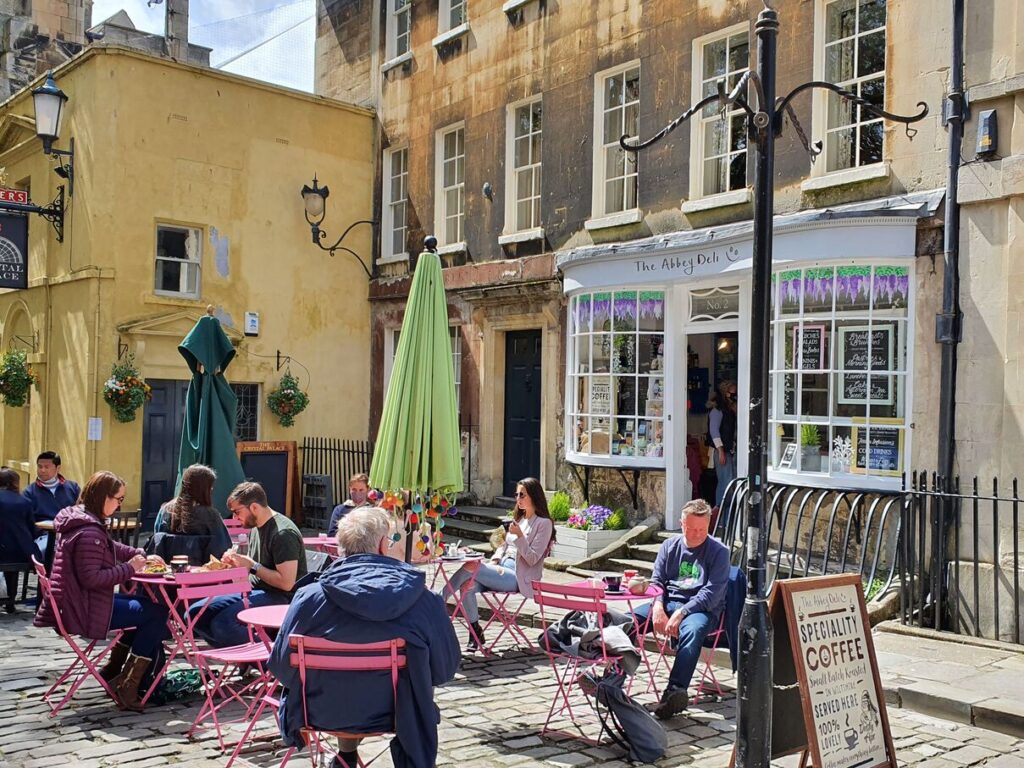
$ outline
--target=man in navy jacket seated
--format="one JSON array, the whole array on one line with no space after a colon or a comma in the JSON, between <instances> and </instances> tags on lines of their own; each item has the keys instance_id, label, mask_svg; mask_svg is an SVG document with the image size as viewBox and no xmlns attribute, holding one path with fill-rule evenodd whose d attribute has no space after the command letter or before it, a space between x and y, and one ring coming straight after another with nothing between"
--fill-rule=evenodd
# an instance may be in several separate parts
<instances>
[{"instance_id":1,"label":"man in navy jacket seated","mask_svg":"<svg viewBox=\"0 0 1024 768\"><path fill-rule=\"evenodd\" d=\"M303 708L298 669L289 665L289 635L300 634L337 642L367 643L399 638L406 640L407 669L400 674L398 690L398 712L394 711L390 674L315 671L306 684L309 723L321 730L366 733L394 730L396 736L390 744L395 768L433 768L437 756L439 712L433 700L433 687L450 681L456 673L461 655L457 639L442 599L426 588L424 573L385 554L391 545L388 513L376 507L354 509L340 521L337 540L346 557L333 564L316 583L301 588L294 597L271 654L270 669L285 690L278 718L283 738L287 745L302 747ZM332 768L356 768L358 740L339 740L339 755Z\"/></svg>"},{"instance_id":2,"label":"man in navy jacket seated","mask_svg":"<svg viewBox=\"0 0 1024 768\"><path fill-rule=\"evenodd\" d=\"M36 462L37 478L26 487L22 495L32 503L34 520L38 522L45 521L53 521L59 511L67 507L77 504L80 493L79 485L60 474L61 457L53 451L46 451L38 455Z\"/></svg>"},{"instance_id":3,"label":"man in navy jacket seated","mask_svg":"<svg viewBox=\"0 0 1024 768\"><path fill-rule=\"evenodd\" d=\"M636 615L643 622L650 612L651 624L656 634L678 640L677 650L667 687L654 714L660 719L669 719L685 709L688 701L687 689L697 665L705 637L717 627L724 606L730 571L730 555L727 547L709 535L711 509L705 501L699 499L688 502L682 509L682 534L669 539L661 546L654 564L652 582L664 590L663 596L637 609Z\"/></svg>"}]
</instances>

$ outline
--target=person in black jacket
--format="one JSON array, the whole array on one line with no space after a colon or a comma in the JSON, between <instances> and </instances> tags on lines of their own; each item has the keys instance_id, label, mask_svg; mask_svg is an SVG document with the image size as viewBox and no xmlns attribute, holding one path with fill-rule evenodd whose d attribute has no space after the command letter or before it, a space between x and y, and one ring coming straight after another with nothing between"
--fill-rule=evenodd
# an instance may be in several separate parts
<instances>
[{"instance_id":1,"label":"person in black jacket","mask_svg":"<svg viewBox=\"0 0 1024 768\"><path fill-rule=\"evenodd\" d=\"M213 555L219 558L231 547L231 540L221 515L212 505L212 490L217 477L214 470L202 464L195 464L186 468L182 474L181 489L179 495L162 506L157 515L154 527L154 534L167 533L177 535L210 537L206 556ZM191 554L186 551L167 554ZM166 560L167 556L163 553L158 553Z\"/></svg>"},{"instance_id":2,"label":"person in black jacket","mask_svg":"<svg viewBox=\"0 0 1024 768\"><path fill-rule=\"evenodd\" d=\"M28 566L33 556L41 562L42 557L34 541L35 530L32 503L19 494L20 478L16 471L3 466L0 470L0 561L6 564L23 563ZM19 571L5 571L4 576L6 583L7 595L5 610L9 613L15 612L15 601L17 593Z\"/></svg>"}]
</instances>

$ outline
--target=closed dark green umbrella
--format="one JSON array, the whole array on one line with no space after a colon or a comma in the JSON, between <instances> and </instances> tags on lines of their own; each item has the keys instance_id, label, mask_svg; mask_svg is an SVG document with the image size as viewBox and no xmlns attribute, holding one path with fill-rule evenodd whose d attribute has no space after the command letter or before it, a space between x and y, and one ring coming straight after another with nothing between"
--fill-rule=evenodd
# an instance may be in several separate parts
<instances>
[{"instance_id":1,"label":"closed dark green umbrella","mask_svg":"<svg viewBox=\"0 0 1024 768\"><path fill-rule=\"evenodd\" d=\"M226 517L226 497L245 478L236 451L234 435L237 415L237 398L224 376L224 371L237 353L217 320L211 313L201 318L177 348L193 373L187 394L178 468L178 489L183 470L192 464L199 463L211 467L218 474L213 496L214 506Z\"/></svg>"},{"instance_id":2,"label":"closed dark green umbrella","mask_svg":"<svg viewBox=\"0 0 1024 768\"><path fill-rule=\"evenodd\" d=\"M451 340L441 265L436 253L426 251L419 256L410 291L383 410L370 471L371 485L386 491L412 491L414 503L417 494L453 495L463 489L461 445L456 402Z\"/></svg>"}]
</instances>

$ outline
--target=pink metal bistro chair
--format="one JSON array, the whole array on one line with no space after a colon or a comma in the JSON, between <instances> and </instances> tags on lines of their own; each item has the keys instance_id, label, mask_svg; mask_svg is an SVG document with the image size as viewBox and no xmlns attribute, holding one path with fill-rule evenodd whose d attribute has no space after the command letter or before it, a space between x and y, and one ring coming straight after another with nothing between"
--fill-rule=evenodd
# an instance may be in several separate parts
<instances>
[{"instance_id":1,"label":"pink metal bistro chair","mask_svg":"<svg viewBox=\"0 0 1024 768\"><path fill-rule=\"evenodd\" d=\"M517 592L494 592L485 590L480 594L492 613L483 627L485 638L488 628L495 623L500 625L501 629L486 646L485 651L492 654L498 642L507 633L514 644L529 650L534 650L533 644L518 623L519 616L529 599ZM514 608L509 604L518 598Z\"/></svg>"},{"instance_id":2,"label":"pink metal bistro chair","mask_svg":"<svg viewBox=\"0 0 1024 768\"><path fill-rule=\"evenodd\" d=\"M405 640L399 638L367 644L337 643L324 639L295 634L289 637L289 664L299 670L300 690L294 693L302 696L303 714L303 733L313 768L317 766L322 755L331 760L336 756L345 768L365 768L387 751L387 747L368 761L359 758L358 765L347 765L334 748L328 746L321 737L326 736L347 739L354 739L387 735L395 730L366 733L355 733L340 731L323 731L312 725L307 703L307 689L319 672L369 672L390 671L393 697L392 704L395 714L398 709L398 683L400 670L407 668ZM280 705L280 699L266 695L254 714L249 727L228 762L229 768L264 710L268 706L276 710ZM285 754L280 765L284 767L295 750L291 748Z\"/></svg>"},{"instance_id":3,"label":"pink metal bistro chair","mask_svg":"<svg viewBox=\"0 0 1024 768\"><path fill-rule=\"evenodd\" d=\"M96 652L96 646L103 641L92 640L83 649L75 637L67 632L62 620L60 611L51 589L51 582L43 565L33 556L32 562L37 575L41 599L49 601L56 621L56 630L75 654L75 658L49 689L43 695L43 699L50 709L50 716L54 717L68 702L86 680L91 677L116 701L114 693L109 684L100 676L98 668L115 643L122 637L124 630L114 630L111 639ZM51 701L58 688L70 680L71 684L63 698L55 706Z\"/></svg>"},{"instance_id":4,"label":"pink metal bistro chair","mask_svg":"<svg viewBox=\"0 0 1024 768\"><path fill-rule=\"evenodd\" d=\"M701 670L701 676L696 686L696 690L690 704L695 704L706 698L716 697L720 698L725 695L717 678L714 669L713 658L720 641L725 636L725 611L723 610L717 627L706 635L701 651L699 663ZM672 648L672 638L655 635L655 640L658 650L658 659L655 665L654 674L659 673L663 668L667 676L671 669L672 662L670 657L674 652Z\"/></svg>"},{"instance_id":5,"label":"pink metal bistro chair","mask_svg":"<svg viewBox=\"0 0 1024 768\"><path fill-rule=\"evenodd\" d=\"M585 700L588 696L587 692L579 683L580 677L587 672L600 674L604 669L621 661L621 656L609 654L603 635L603 617L608 607L604 600L605 592L604 587L577 586L533 581L534 600L540 608L542 625L545 631L542 649L552 665L557 684L557 688L541 734L548 733L551 720L568 710L570 722L583 732L572 706L574 687L578 687ZM551 614L551 609L563 611L580 611L596 615L597 626L601 633L600 656L593 658L582 658L552 647L546 630L560 618ZM589 704L584 710L593 711ZM600 741L587 739L596 743Z\"/></svg>"}]
</instances>

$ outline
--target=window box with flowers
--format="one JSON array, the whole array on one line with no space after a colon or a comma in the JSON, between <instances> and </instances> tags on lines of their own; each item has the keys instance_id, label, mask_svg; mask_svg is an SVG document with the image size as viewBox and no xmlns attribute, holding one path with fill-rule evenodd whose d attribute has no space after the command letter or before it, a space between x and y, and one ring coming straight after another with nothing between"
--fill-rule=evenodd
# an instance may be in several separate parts
<instances>
[{"instance_id":1,"label":"window box with flowers","mask_svg":"<svg viewBox=\"0 0 1024 768\"><path fill-rule=\"evenodd\" d=\"M9 350L0 359L0 401L7 407L21 407L27 404L32 386L38 383L38 377L27 360L27 353L23 350Z\"/></svg>"},{"instance_id":2,"label":"window box with flowers","mask_svg":"<svg viewBox=\"0 0 1024 768\"><path fill-rule=\"evenodd\" d=\"M152 397L151 388L142 378L135 364L133 356L129 354L124 361L113 364L110 376L104 386L104 399L114 412L115 417L119 422L127 423L135 420L137 410Z\"/></svg>"},{"instance_id":3,"label":"window box with flowers","mask_svg":"<svg viewBox=\"0 0 1024 768\"><path fill-rule=\"evenodd\" d=\"M552 548L551 557L568 562L578 562L589 557L617 541L628 526L625 514L622 510L613 512L610 508L597 505L593 505L583 510L574 511L565 523L559 526L557 532L557 540Z\"/></svg>"},{"instance_id":4,"label":"window box with flowers","mask_svg":"<svg viewBox=\"0 0 1024 768\"><path fill-rule=\"evenodd\" d=\"M278 420L281 426L288 427L293 426L295 418L308 407L309 397L300 387L299 382L290 372L286 372L282 378L277 388L268 395L267 402L268 407Z\"/></svg>"}]
</instances>

